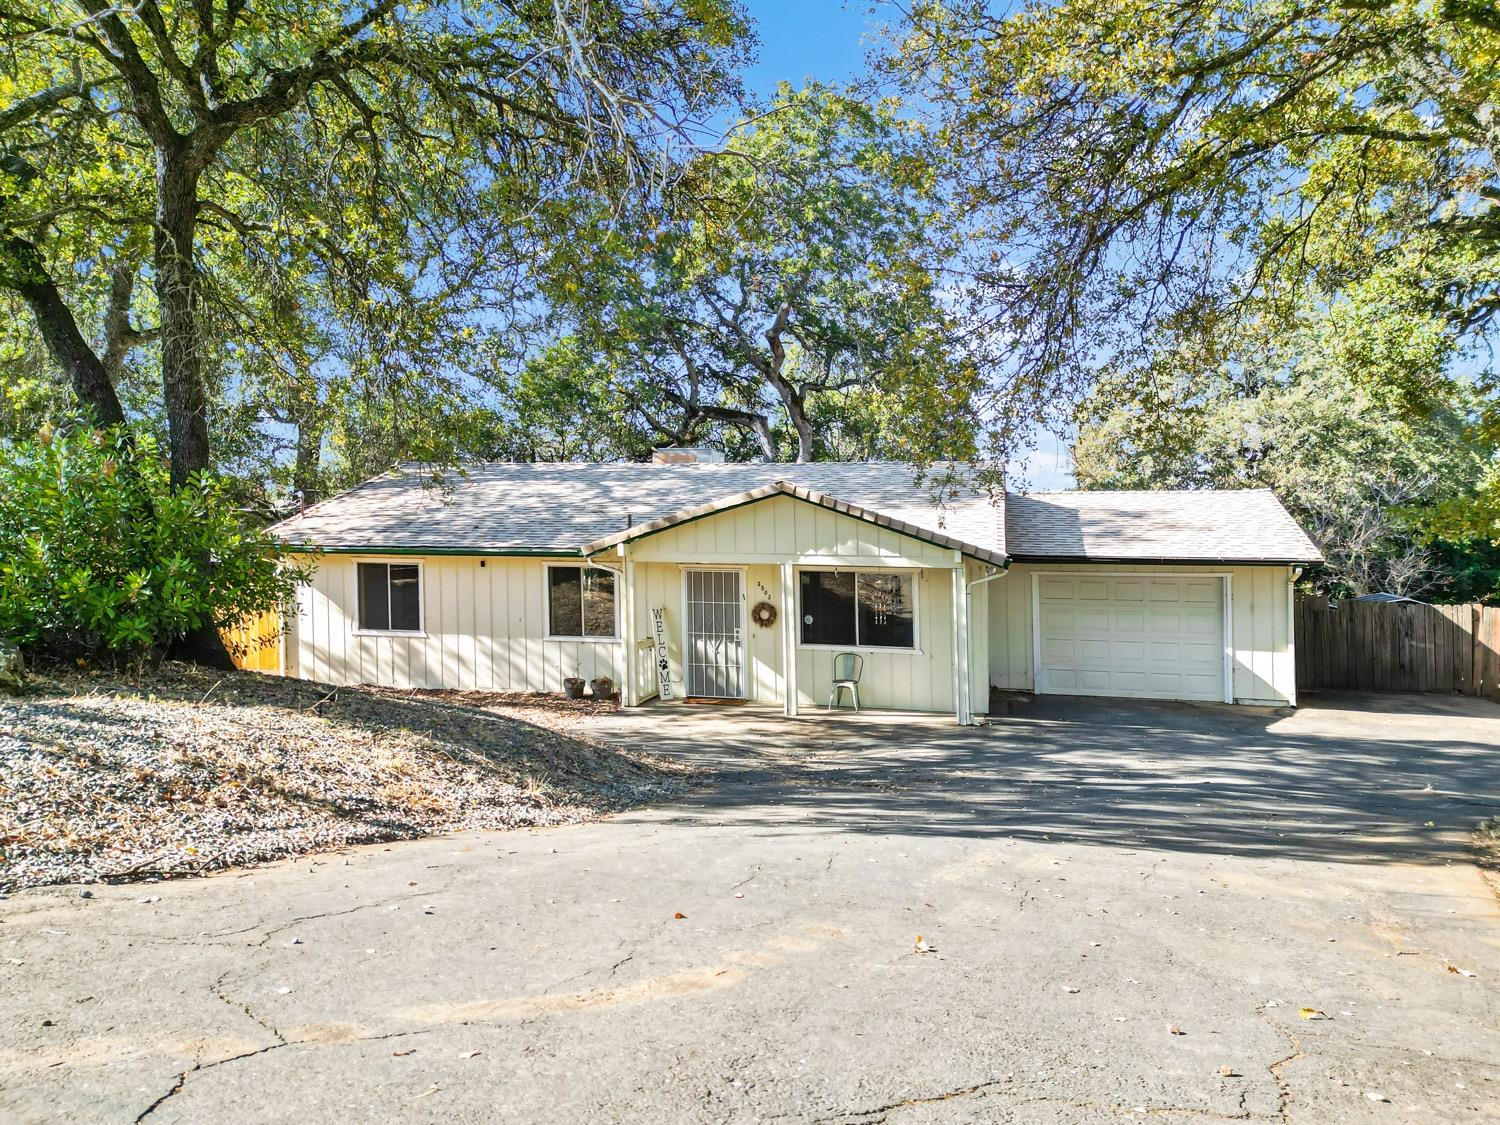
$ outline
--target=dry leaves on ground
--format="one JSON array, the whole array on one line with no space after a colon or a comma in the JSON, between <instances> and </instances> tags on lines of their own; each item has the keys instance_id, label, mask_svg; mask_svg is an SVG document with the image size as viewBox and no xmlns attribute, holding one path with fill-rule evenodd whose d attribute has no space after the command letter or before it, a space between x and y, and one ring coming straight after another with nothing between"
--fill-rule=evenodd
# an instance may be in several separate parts
<instances>
[{"instance_id":1,"label":"dry leaves on ground","mask_svg":"<svg viewBox=\"0 0 1500 1125\"><path fill-rule=\"evenodd\" d=\"M62 674L42 679L22 698L0 698L0 887L196 872L338 847L468 828L507 828L576 822L678 792L688 780L685 767L590 740L578 733L578 708L558 708L546 697L488 697L484 707L460 694L345 688L252 673L219 674L184 665L167 665L137 682L106 674Z\"/></svg>"}]
</instances>

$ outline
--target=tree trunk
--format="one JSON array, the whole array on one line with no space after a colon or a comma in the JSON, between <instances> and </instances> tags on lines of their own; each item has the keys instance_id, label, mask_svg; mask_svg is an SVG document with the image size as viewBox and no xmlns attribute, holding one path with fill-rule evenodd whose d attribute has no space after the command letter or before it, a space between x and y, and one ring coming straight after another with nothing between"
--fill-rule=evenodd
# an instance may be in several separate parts
<instances>
[{"instance_id":1,"label":"tree trunk","mask_svg":"<svg viewBox=\"0 0 1500 1125\"><path fill-rule=\"evenodd\" d=\"M41 253L33 243L17 235L7 235L0 245L0 253L4 254L3 284L17 292L27 303L50 355L69 379L75 398L99 426L123 425L125 418L119 398L103 363L81 333L74 317L46 269Z\"/></svg>"},{"instance_id":2,"label":"tree trunk","mask_svg":"<svg viewBox=\"0 0 1500 1125\"><path fill-rule=\"evenodd\" d=\"M312 403L298 421L298 432L293 473L292 485L303 507L316 503L321 497L317 474L319 468L323 426L316 404Z\"/></svg>"},{"instance_id":3,"label":"tree trunk","mask_svg":"<svg viewBox=\"0 0 1500 1125\"><path fill-rule=\"evenodd\" d=\"M805 413L805 395L782 374L786 356L783 336L793 308L788 301L781 306L766 337L770 348L770 361L765 370L766 379L781 399L798 438L797 462L811 462L814 452L814 431Z\"/></svg>"},{"instance_id":4,"label":"tree trunk","mask_svg":"<svg viewBox=\"0 0 1500 1125\"><path fill-rule=\"evenodd\" d=\"M195 474L210 468L207 410L199 355L198 290L195 263L195 245L199 165L181 148L158 151L154 247L155 284L159 308L163 395L167 416L171 482L174 488L182 488ZM216 629L205 625L184 636L172 649L175 656L221 670L234 666ZM194 561L201 567L212 566L211 560L203 556Z\"/></svg>"},{"instance_id":5,"label":"tree trunk","mask_svg":"<svg viewBox=\"0 0 1500 1125\"><path fill-rule=\"evenodd\" d=\"M194 258L199 170L181 151L158 154L156 219L154 245L155 285L159 303L163 397L167 415L171 482L179 488L195 473L210 468L206 399L199 356L198 287Z\"/></svg>"},{"instance_id":6,"label":"tree trunk","mask_svg":"<svg viewBox=\"0 0 1500 1125\"><path fill-rule=\"evenodd\" d=\"M811 462L814 456L814 430L806 415L804 394L777 373L770 381L781 397L798 438L797 462Z\"/></svg>"},{"instance_id":7,"label":"tree trunk","mask_svg":"<svg viewBox=\"0 0 1500 1125\"><path fill-rule=\"evenodd\" d=\"M217 670L232 671L235 666L217 630L209 624L194 630L178 640L171 648L171 656L176 659L201 665Z\"/></svg>"}]
</instances>

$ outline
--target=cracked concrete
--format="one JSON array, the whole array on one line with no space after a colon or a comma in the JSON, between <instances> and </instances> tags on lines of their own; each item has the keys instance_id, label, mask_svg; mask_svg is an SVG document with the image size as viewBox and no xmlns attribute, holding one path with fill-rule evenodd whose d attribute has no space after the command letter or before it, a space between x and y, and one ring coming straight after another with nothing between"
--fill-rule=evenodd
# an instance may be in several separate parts
<instances>
[{"instance_id":1,"label":"cracked concrete","mask_svg":"<svg viewBox=\"0 0 1500 1125\"><path fill-rule=\"evenodd\" d=\"M1045 701L988 729L960 731L937 719L863 715L786 722L765 712L650 709L601 720L597 730L719 769L720 781L680 802L587 825L409 841L173 884L27 892L0 904L0 1120L25 1122L526 1121L1026 1122L1424 1122L1500 1120L1500 910L1465 849L1475 809L1500 808L1500 709L1465 700L1330 700L1288 716L1208 708Z\"/></svg>"}]
</instances>

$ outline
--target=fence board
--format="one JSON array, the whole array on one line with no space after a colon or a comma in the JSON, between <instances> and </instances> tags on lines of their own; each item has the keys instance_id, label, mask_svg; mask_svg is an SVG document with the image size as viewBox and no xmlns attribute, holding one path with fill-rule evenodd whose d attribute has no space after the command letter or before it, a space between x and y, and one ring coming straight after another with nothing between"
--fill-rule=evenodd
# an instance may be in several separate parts
<instances>
[{"instance_id":1,"label":"fence board","mask_svg":"<svg viewBox=\"0 0 1500 1125\"><path fill-rule=\"evenodd\" d=\"M248 618L232 628L222 631L221 635L232 660L237 668L275 673L280 671L281 654L280 650L283 630L280 612L272 611L253 618Z\"/></svg>"},{"instance_id":2,"label":"fence board","mask_svg":"<svg viewBox=\"0 0 1500 1125\"><path fill-rule=\"evenodd\" d=\"M1414 603L1347 602L1331 607L1325 597L1298 595L1294 615L1298 687L1304 689L1445 693L1453 692L1486 696L1500 701L1500 608L1479 605L1435 606Z\"/></svg>"},{"instance_id":3,"label":"fence board","mask_svg":"<svg viewBox=\"0 0 1500 1125\"><path fill-rule=\"evenodd\" d=\"M1455 691L1467 694L1474 692L1474 663L1475 647L1472 642L1465 644L1456 638L1453 653ZM1474 621L1479 608L1472 605L1441 606L1455 634L1471 638L1475 635Z\"/></svg>"},{"instance_id":4,"label":"fence board","mask_svg":"<svg viewBox=\"0 0 1500 1125\"><path fill-rule=\"evenodd\" d=\"M1477 615L1474 685L1473 693L1500 700L1500 607L1479 607Z\"/></svg>"}]
</instances>

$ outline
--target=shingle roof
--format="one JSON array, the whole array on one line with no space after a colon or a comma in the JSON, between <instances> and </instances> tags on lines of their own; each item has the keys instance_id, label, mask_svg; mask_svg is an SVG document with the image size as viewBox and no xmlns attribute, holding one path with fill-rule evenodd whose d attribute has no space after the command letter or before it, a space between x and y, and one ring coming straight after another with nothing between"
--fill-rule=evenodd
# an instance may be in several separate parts
<instances>
[{"instance_id":1,"label":"shingle roof","mask_svg":"<svg viewBox=\"0 0 1500 1125\"><path fill-rule=\"evenodd\" d=\"M1002 509L984 493L965 487L958 496L935 505L933 477L950 466L934 466L919 484L915 467L894 462L850 463L658 464L499 463L473 466L444 488L433 487L427 476L409 467L374 479L272 527L282 540L335 551L368 550L572 553L630 525L636 526L781 482L909 526L910 531L963 544L980 557L1004 557Z\"/></svg>"},{"instance_id":2,"label":"shingle roof","mask_svg":"<svg viewBox=\"0 0 1500 1125\"><path fill-rule=\"evenodd\" d=\"M1310 563L1322 561L1317 549L1270 491L1065 492L1006 495L1003 508L985 493L967 487L938 505L932 475L965 466L935 466L922 481L913 466L899 463L830 463L666 464L499 463L474 466L440 487L412 466L378 477L272 527L285 542L331 551L574 554L618 541L628 527L636 533L654 521L688 518L776 494L791 494L987 560L1046 560Z\"/></svg>"},{"instance_id":3,"label":"shingle roof","mask_svg":"<svg viewBox=\"0 0 1500 1125\"><path fill-rule=\"evenodd\" d=\"M1123 562L1157 560L1186 562L1321 563L1322 554L1270 490L1218 491L1078 491L1006 495L1007 546L1013 559L1076 559Z\"/></svg>"}]
</instances>

